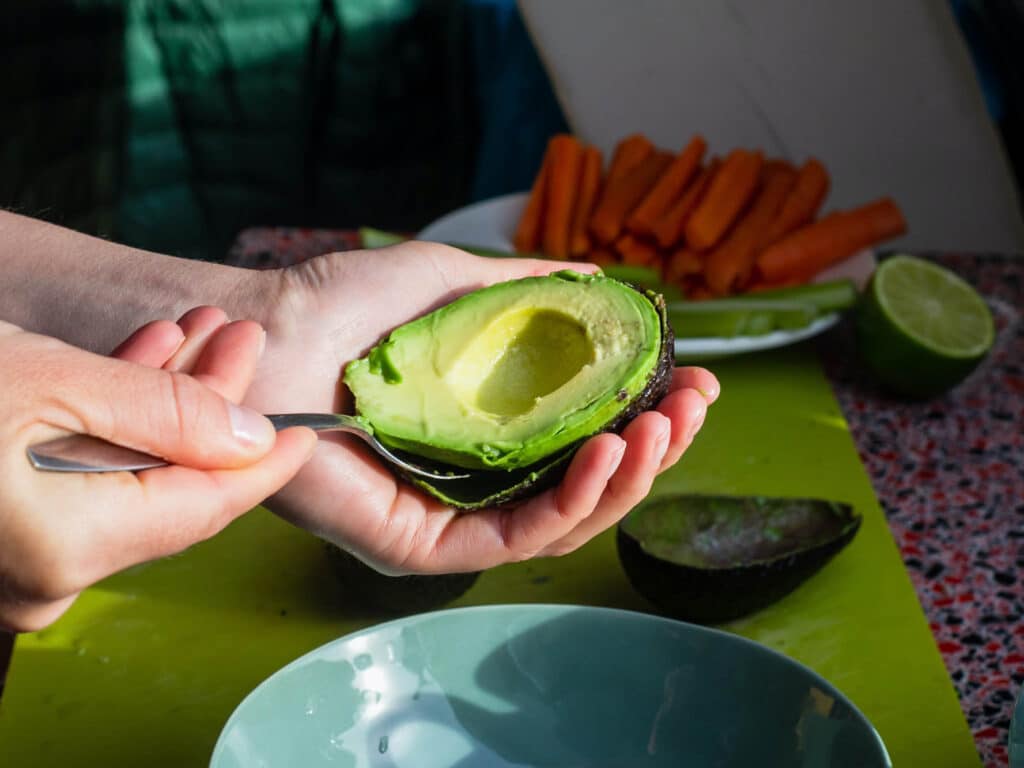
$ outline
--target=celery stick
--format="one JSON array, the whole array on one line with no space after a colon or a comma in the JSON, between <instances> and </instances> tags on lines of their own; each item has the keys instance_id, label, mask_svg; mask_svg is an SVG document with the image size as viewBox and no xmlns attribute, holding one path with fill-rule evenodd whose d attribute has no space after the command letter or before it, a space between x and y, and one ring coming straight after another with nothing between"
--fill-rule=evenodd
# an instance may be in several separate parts
<instances>
[{"instance_id":1,"label":"celery stick","mask_svg":"<svg viewBox=\"0 0 1024 768\"><path fill-rule=\"evenodd\" d=\"M791 330L808 326L818 315L814 305L793 301L769 300L756 300L752 298L732 298L695 302L674 302L667 305L670 323L678 338L703 338L708 337L727 338L763 335L779 329Z\"/></svg>"},{"instance_id":2,"label":"celery stick","mask_svg":"<svg viewBox=\"0 0 1024 768\"><path fill-rule=\"evenodd\" d=\"M814 305L819 313L825 314L850 308L855 305L858 297L857 289L852 281L845 279L819 283L815 283L780 289L762 291L735 298L735 300L788 300Z\"/></svg>"}]
</instances>

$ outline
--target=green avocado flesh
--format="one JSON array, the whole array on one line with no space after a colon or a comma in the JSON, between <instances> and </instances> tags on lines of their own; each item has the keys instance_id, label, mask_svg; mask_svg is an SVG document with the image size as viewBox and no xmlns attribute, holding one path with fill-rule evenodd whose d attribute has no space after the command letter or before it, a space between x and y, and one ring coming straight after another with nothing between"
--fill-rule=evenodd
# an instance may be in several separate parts
<instances>
[{"instance_id":1,"label":"green avocado flesh","mask_svg":"<svg viewBox=\"0 0 1024 768\"><path fill-rule=\"evenodd\" d=\"M648 386L659 365L664 330L657 306L647 295L617 280L565 271L551 275L504 282L474 292L395 330L363 358L349 365L343 379L355 397L357 415L391 448L453 466L478 470L514 470L528 467L565 450L609 424Z\"/></svg>"},{"instance_id":2,"label":"green avocado flesh","mask_svg":"<svg viewBox=\"0 0 1024 768\"><path fill-rule=\"evenodd\" d=\"M621 562L633 586L669 615L692 621L717 622L735 619L772 604L812 576L853 539L862 521L849 505L827 500L728 496L680 495L653 498L634 509L618 526L618 549Z\"/></svg>"}]
</instances>

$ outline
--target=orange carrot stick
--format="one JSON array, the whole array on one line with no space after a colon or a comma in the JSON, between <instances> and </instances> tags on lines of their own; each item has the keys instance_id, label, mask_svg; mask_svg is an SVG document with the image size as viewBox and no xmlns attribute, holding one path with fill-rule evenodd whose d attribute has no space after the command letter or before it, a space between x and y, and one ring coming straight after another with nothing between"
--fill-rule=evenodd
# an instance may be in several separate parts
<instances>
[{"instance_id":1,"label":"orange carrot stick","mask_svg":"<svg viewBox=\"0 0 1024 768\"><path fill-rule=\"evenodd\" d=\"M657 221L683 193L686 187L696 174L707 145L703 137L696 135L672 162L627 220L627 228L639 235L652 235Z\"/></svg>"},{"instance_id":2,"label":"orange carrot stick","mask_svg":"<svg viewBox=\"0 0 1024 768\"><path fill-rule=\"evenodd\" d=\"M697 250L707 250L719 242L755 193L763 159L763 153L737 149L729 154L711 183L704 198L693 213L686 225L685 234L687 245Z\"/></svg>"},{"instance_id":3,"label":"orange carrot stick","mask_svg":"<svg viewBox=\"0 0 1024 768\"><path fill-rule=\"evenodd\" d=\"M537 174L534 180L528 200L517 226L513 239L513 244L516 251L521 252L536 252L540 248L543 223L542 217L545 206L547 172L551 157L550 141Z\"/></svg>"},{"instance_id":4,"label":"orange carrot stick","mask_svg":"<svg viewBox=\"0 0 1024 768\"><path fill-rule=\"evenodd\" d=\"M589 146L584 149L578 194L572 220L569 249L570 256L574 258L585 256L590 247L590 239L586 229L597 199L601 183L603 154L595 147Z\"/></svg>"},{"instance_id":5,"label":"orange carrot stick","mask_svg":"<svg viewBox=\"0 0 1024 768\"><path fill-rule=\"evenodd\" d=\"M623 264L638 266L648 266L661 269L661 254L657 247L654 243L640 239L634 235L627 233L620 237L615 243L615 249L621 255Z\"/></svg>"},{"instance_id":6,"label":"orange carrot stick","mask_svg":"<svg viewBox=\"0 0 1024 768\"><path fill-rule=\"evenodd\" d=\"M790 171L795 174L796 170L792 164L782 158L772 157L774 158L767 158L764 163L763 168L765 176L778 171Z\"/></svg>"},{"instance_id":7,"label":"orange carrot stick","mask_svg":"<svg viewBox=\"0 0 1024 768\"><path fill-rule=\"evenodd\" d=\"M695 209L702 199L712 179L717 172L720 165L718 158L713 158L707 167L703 169L685 191L682 197L666 211L655 225L653 233L659 245L665 248L669 248L682 240L686 224Z\"/></svg>"},{"instance_id":8,"label":"orange carrot stick","mask_svg":"<svg viewBox=\"0 0 1024 768\"><path fill-rule=\"evenodd\" d=\"M900 209L891 198L883 198L852 210L833 214L798 229L763 251L757 258L757 266L762 278L769 282L779 282L795 275L808 279L824 269L852 255L862 249L902 234L906 231L906 222Z\"/></svg>"},{"instance_id":9,"label":"orange carrot stick","mask_svg":"<svg viewBox=\"0 0 1024 768\"><path fill-rule=\"evenodd\" d=\"M816 158L809 158L799 170L796 183L771 225L765 233L760 244L762 248L768 246L814 219L827 194L829 187L829 177L826 169Z\"/></svg>"},{"instance_id":10,"label":"orange carrot stick","mask_svg":"<svg viewBox=\"0 0 1024 768\"><path fill-rule=\"evenodd\" d=\"M748 280L753 269L760 239L773 220L796 181L796 172L784 166L765 166L761 174L761 187L746 213L739 220L725 238L708 253L705 269L706 282L711 291L720 296L729 295Z\"/></svg>"},{"instance_id":11,"label":"orange carrot stick","mask_svg":"<svg viewBox=\"0 0 1024 768\"><path fill-rule=\"evenodd\" d=\"M704 268L704 257L700 254L684 247L675 251L666 259L663 272L663 278L665 282L683 286L684 279L702 273Z\"/></svg>"},{"instance_id":12,"label":"orange carrot stick","mask_svg":"<svg viewBox=\"0 0 1024 768\"><path fill-rule=\"evenodd\" d=\"M656 151L653 143L641 134L633 134L623 139L616 145L605 183L606 189L618 181L632 170L649 155Z\"/></svg>"},{"instance_id":13,"label":"orange carrot stick","mask_svg":"<svg viewBox=\"0 0 1024 768\"><path fill-rule=\"evenodd\" d=\"M546 203L543 219L542 249L545 254L555 259L566 259L569 254L569 241L573 209L579 184L583 152L582 144L574 137L566 134L561 134L552 138L548 145L551 159L548 171Z\"/></svg>"},{"instance_id":14,"label":"orange carrot stick","mask_svg":"<svg viewBox=\"0 0 1024 768\"><path fill-rule=\"evenodd\" d=\"M711 299L715 297L711 290L703 283L694 283L685 294L685 295L688 300L699 301Z\"/></svg>"},{"instance_id":15,"label":"orange carrot stick","mask_svg":"<svg viewBox=\"0 0 1024 768\"><path fill-rule=\"evenodd\" d=\"M616 183L609 183L590 220L589 230L600 243L612 243L623 229L625 219L656 182L671 161L671 154L656 152L649 155Z\"/></svg>"}]
</instances>

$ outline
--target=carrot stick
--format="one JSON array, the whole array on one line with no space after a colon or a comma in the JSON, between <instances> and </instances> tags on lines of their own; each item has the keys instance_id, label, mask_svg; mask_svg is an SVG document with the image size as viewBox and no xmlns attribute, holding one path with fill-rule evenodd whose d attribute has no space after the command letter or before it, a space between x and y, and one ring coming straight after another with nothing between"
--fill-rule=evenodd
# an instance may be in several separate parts
<instances>
[{"instance_id":1,"label":"carrot stick","mask_svg":"<svg viewBox=\"0 0 1024 768\"><path fill-rule=\"evenodd\" d=\"M782 158L773 157L765 160L763 170L766 175L779 171L790 171L795 174L796 170L792 164Z\"/></svg>"},{"instance_id":2,"label":"carrot stick","mask_svg":"<svg viewBox=\"0 0 1024 768\"><path fill-rule=\"evenodd\" d=\"M641 134L633 134L623 139L616 145L605 183L606 189L618 181L632 170L649 155L656 151L653 143Z\"/></svg>"},{"instance_id":3,"label":"carrot stick","mask_svg":"<svg viewBox=\"0 0 1024 768\"><path fill-rule=\"evenodd\" d=\"M632 213L627 221L627 228L639 235L652 235L657 221L682 194L697 172L707 144L703 137L696 135L674 159L657 182Z\"/></svg>"},{"instance_id":4,"label":"carrot stick","mask_svg":"<svg viewBox=\"0 0 1024 768\"><path fill-rule=\"evenodd\" d=\"M678 243L683 237L685 226L690 216L702 199L712 179L720 166L720 161L714 157L709 164L688 187L681 198L666 211L654 226L654 237L663 248L668 248Z\"/></svg>"},{"instance_id":5,"label":"carrot stick","mask_svg":"<svg viewBox=\"0 0 1024 768\"><path fill-rule=\"evenodd\" d=\"M796 183L771 225L765 233L760 245L762 249L776 242L786 235L813 220L824 200L829 188L829 177L826 169L816 158L809 158L799 170Z\"/></svg>"},{"instance_id":6,"label":"carrot stick","mask_svg":"<svg viewBox=\"0 0 1024 768\"><path fill-rule=\"evenodd\" d=\"M691 216L685 227L685 237L688 245L697 250L707 250L719 242L755 193L763 159L763 153L737 149L729 154L711 183L703 199Z\"/></svg>"},{"instance_id":7,"label":"carrot stick","mask_svg":"<svg viewBox=\"0 0 1024 768\"><path fill-rule=\"evenodd\" d=\"M903 234L906 230L906 222L900 209L891 198L883 198L852 210L832 214L797 230L761 252L756 263L762 279L768 282L781 282L794 275L808 278L864 248Z\"/></svg>"},{"instance_id":8,"label":"carrot stick","mask_svg":"<svg viewBox=\"0 0 1024 768\"><path fill-rule=\"evenodd\" d=\"M572 220L569 248L570 257L583 257L590 248L590 239L586 229L597 199L601 183L603 154L595 147L589 146L584 149L578 194Z\"/></svg>"},{"instance_id":9,"label":"carrot stick","mask_svg":"<svg viewBox=\"0 0 1024 768\"><path fill-rule=\"evenodd\" d=\"M616 183L607 183L605 193L595 209L590 221L589 230L600 243L612 243L623 229L625 219L656 182L671 161L671 154L656 152L649 155Z\"/></svg>"},{"instance_id":10,"label":"carrot stick","mask_svg":"<svg viewBox=\"0 0 1024 768\"><path fill-rule=\"evenodd\" d=\"M651 242L643 240L631 234L627 233L620 237L615 243L615 249L621 255L623 264L638 266L651 266L661 270L661 255L656 245Z\"/></svg>"},{"instance_id":11,"label":"carrot stick","mask_svg":"<svg viewBox=\"0 0 1024 768\"><path fill-rule=\"evenodd\" d=\"M711 299L715 298L715 297L711 290L703 283L695 283L690 287L688 292L684 293L688 300L699 301Z\"/></svg>"},{"instance_id":12,"label":"carrot stick","mask_svg":"<svg viewBox=\"0 0 1024 768\"><path fill-rule=\"evenodd\" d=\"M720 296L729 295L749 279L757 254L756 248L765 231L770 225L796 181L796 172L784 166L766 166L761 173L761 187L747 212L743 215L725 238L708 253L705 269L706 282L713 293Z\"/></svg>"},{"instance_id":13,"label":"carrot stick","mask_svg":"<svg viewBox=\"0 0 1024 768\"><path fill-rule=\"evenodd\" d=\"M704 264L704 257L700 254L684 247L675 251L666 259L663 272L663 278L665 282L678 285L682 288L684 284L684 279L695 275L699 275L703 272Z\"/></svg>"},{"instance_id":14,"label":"carrot stick","mask_svg":"<svg viewBox=\"0 0 1024 768\"><path fill-rule=\"evenodd\" d=\"M539 250L543 224L542 217L545 205L547 174L551 156L550 141L537 174L534 180L528 200L517 226L513 239L513 244L516 251L521 252L535 252Z\"/></svg>"},{"instance_id":15,"label":"carrot stick","mask_svg":"<svg viewBox=\"0 0 1024 768\"><path fill-rule=\"evenodd\" d=\"M548 172L546 203L543 221L542 249L545 254L555 259L566 259L569 254L569 241L573 209L579 184L583 152L582 144L573 135L561 134L553 137L549 143L549 149L551 160Z\"/></svg>"}]
</instances>

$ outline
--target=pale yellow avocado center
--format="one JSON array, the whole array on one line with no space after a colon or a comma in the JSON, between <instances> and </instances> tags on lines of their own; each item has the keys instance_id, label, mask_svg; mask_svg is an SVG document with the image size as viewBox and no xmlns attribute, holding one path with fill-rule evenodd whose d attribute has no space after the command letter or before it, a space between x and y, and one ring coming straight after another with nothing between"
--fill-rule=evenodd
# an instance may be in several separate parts
<instances>
[{"instance_id":1,"label":"pale yellow avocado center","mask_svg":"<svg viewBox=\"0 0 1024 768\"><path fill-rule=\"evenodd\" d=\"M501 418L519 415L536 407L543 397L559 389L595 359L594 346L585 329L576 319L556 311L527 308L501 314L473 338L444 377L453 394L468 411L476 410Z\"/></svg>"}]
</instances>

